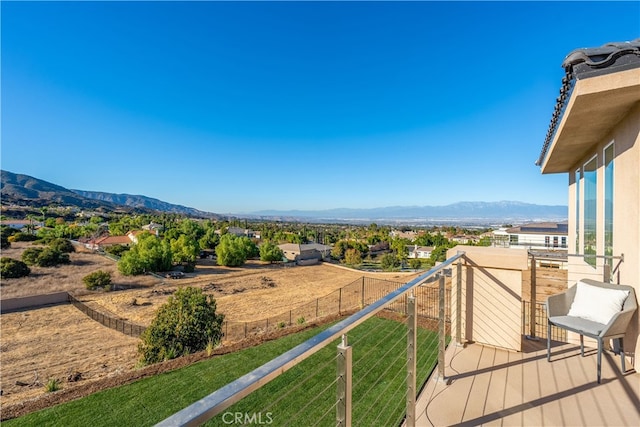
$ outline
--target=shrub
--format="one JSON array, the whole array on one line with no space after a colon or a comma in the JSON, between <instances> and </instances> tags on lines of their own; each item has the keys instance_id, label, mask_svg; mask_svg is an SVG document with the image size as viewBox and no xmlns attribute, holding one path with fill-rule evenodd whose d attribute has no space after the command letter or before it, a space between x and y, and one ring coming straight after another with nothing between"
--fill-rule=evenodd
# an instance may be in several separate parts
<instances>
[{"instance_id":1,"label":"shrub","mask_svg":"<svg viewBox=\"0 0 640 427\"><path fill-rule=\"evenodd\" d=\"M30 269L24 262L7 257L2 257L0 260L1 279L14 278L18 278L28 276L30 273Z\"/></svg>"},{"instance_id":2,"label":"shrub","mask_svg":"<svg viewBox=\"0 0 640 427\"><path fill-rule=\"evenodd\" d=\"M60 382L60 380L54 378L50 378L47 382L45 386L46 393L47 392L53 392L57 391L61 389Z\"/></svg>"},{"instance_id":3,"label":"shrub","mask_svg":"<svg viewBox=\"0 0 640 427\"><path fill-rule=\"evenodd\" d=\"M23 262L30 266L33 265L37 265L37 261L43 249L41 248L35 247L33 248L29 248L25 250L22 254L22 258L21 256Z\"/></svg>"},{"instance_id":4,"label":"shrub","mask_svg":"<svg viewBox=\"0 0 640 427\"><path fill-rule=\"evenodd\" d=\"M51 248L44 248L38 257L37 261L37 265L43 267L50 267L55 266L59 264L69 264L70 262L69 256L67 253L63 253Z\"/></svg>"},{"instance_id":5,"label":"shrub","mask_svg":"<svg viewBox=\"0 0 640 427\"><path fill-rule=\"evenodd\" d=\"M68 253L75 252L75 249L73 245L70 240L62 238L55 238L49 242L49 247L62 253Z\"/></svg>"},{"instance_id":6,"label":"shrub","mask_svg":"<svg viewBox=\"0 0 640 427\"><path fill-rule=\"evenodd\" d=\"M94 290L98 288L102 288L108 291L111 289L112 278L111 277L111 273L100 270L98 270L86 276L82 279L87 289Z\"/></svg>"},{"instance_id":7,"label":"shrub","mask_svg":"<svg viewBox=\"0 0 640 427\"><path fill-rule=\"evenodd\" d=\"M6 249L10 248L11 244L8 237L4 234L1 234L0 237L0 249Z\"/></svg>"},{"instance_id":8,"label":"shrub","mask_svg":"<svg viewBox=\"0 0 640 427\"><path fill-rule=\"evenodd\" d=\"M156 316L149 327L143 332L138 349L143 363L154 363L206 349L208 345L216 345L222 337L222 323L224 318L223 314L216 314L216 300L210 295L204 295L201 288L185 287L177 290L175 294L169 298L167 302L158 309Z\"/></svg>"},{"instance_id":9,"label":"shrub","mask_svg":"<svg viewBox=\"0 0 640 427\"><path fill-rule=\"evenodd\" d=\"M286 325L284 321L280 321L279 323L278 321L277 327L280 329L284 328Z\"/></svg>"},{"instance_id":10,"label":"shrub","mask_svg":"<svg viewBox=\"0 0 640 427\"><path fill-rule=\"evenodd\" d=\"M9 237L8 241L12 242L27 241L34 241L38 239L38 237L32 234L25 233L21 232L18 232Z\"/></svg>"},{"instance_id":11,"label":"shrub","mask_svg":"<svg viewBox=\"0 0 640 427\"><path fill-rule=\"evenodd\" d=\"M46 248L36 247L34 248L29 248L22 253L22 261L28 265L36 265L42 267L48 267L55 266L59 264L70 264L69 254L63 253L51 248Z\"/></svg>"},{"instance_id":12,"label":"shrub","mask_svg":"<svg viewBox=\"0 0 640 427\"><path fill-rule=\"evenodd\" d=\"M305 323L305 318L301 316L302 317L297 318L297 324L299 324L300 325Z\"/></svg>"},{"instance_id":13,"label":"shrub","mask_svg":"<svg viewBox=\"0 0 640 427\"><path fill-rule=\"evenodd\" d=\"M117 244L111 246L105 247L104 251L110 254L118 257L122 256L123 253L129 250L129 247L124 245Z\"/></svg>"},{"instance_id":14,"label":"shrub","mask_svg":"<svg viewBox=\"0 0 640 427\"><path fill-rule=\"evenodd\" d=\"M411 259L410 258L409 263L410 268L415 269L419 269L422 267L422 263L420 259Z\"/></svg>"}]
</instances>

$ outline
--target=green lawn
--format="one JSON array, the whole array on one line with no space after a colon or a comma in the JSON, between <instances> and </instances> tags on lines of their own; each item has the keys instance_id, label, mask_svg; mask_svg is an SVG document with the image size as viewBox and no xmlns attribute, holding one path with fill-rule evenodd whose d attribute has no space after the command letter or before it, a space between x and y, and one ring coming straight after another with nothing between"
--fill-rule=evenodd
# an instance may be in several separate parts
<instances>
[{"instance_id":1,"label":"green lawn","mask_svg":"<svg viewBox=\"0 0 640 427\"><path fill-rule=\"evenodd\" d=\"M176 371L141 380L132 384L112 389L3 423L8 427L28 425L92 426L141 426L152 425L290 349L321 331L325 327L312 329L231 354L213 358ZM231 407L210 421L207 425L235 425L235 417L240 416L248 423L277 425L335 425L336 373L336 341ZM353 377L353 425L385 425L396 424L404 417L405 387L406 327L394 321L372 318L349 333L349 342L353 347L354 372ZM418 383L424 382L435 364L437 333L420 329L418 333Z\"/></svg>"}]
</instances>

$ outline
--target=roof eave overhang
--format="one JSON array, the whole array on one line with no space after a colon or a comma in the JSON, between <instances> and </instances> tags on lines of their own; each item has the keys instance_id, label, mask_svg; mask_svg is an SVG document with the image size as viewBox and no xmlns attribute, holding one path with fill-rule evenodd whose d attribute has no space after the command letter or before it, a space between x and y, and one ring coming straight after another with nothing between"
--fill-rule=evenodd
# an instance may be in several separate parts
<instances>
[{"instance_id":1,"label":"roof eave overhang","mask_svg":"<svg viewBox=\"0 0 640 427\"><path fill-rule=\"evenodd\" d=\"M543 174L570 172L574 166L590 152L599 143L605 138L636 103L640 102L640 68L633 68L628 70L586 78L577 81L571 95L560 123L545 158L542 163L541 170Z\"/></svg>"}]
</instances>

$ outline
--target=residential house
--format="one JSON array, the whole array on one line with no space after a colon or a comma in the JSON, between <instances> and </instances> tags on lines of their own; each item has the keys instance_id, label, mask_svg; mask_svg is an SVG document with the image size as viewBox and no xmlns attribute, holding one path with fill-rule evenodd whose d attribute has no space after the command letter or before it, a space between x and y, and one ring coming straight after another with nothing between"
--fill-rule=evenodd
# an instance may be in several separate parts
<instances>
[{"instance_id":1,"label":"residential house","mask_svg":"<svg viewBox=\"0 0 640 427\"><path fill-rule=\"evenodd\" d=\"M325 258L329 257L332 247L316 243L310 244L298 244L288 243L279 245L278 246L283 252L286 259L295 262L299 265L308 265L317 263Z\"/></svg>"},{"instance_id":2,"label":"residential house","mask_svg":"<svg viewBox=\"0 0 640 427\"><path fill-rule=\"evenodd\" d=\"M406 247L408 252L408 258L427 259L431 258L431 254L435 247L429 246L410 245Z\"/></svg>"},{"instance_id":3,"label":"residential house","mask_svg":"<svg viewBox=\"0 0 640 427\"><path fill-rule=\"evenodd\" d=\"M250 238L254 237L259 238L259 234L252 230L233 226L229 226L227 230L227 234L231 234L240 237L245 236ZM220 235L222 234L222 230L216 230L215 232L216 234Z\"/></svg>"},{"instance_id":4,"label":"residential house","mask_svg":"<svg viewBox=\"0 0 640 427\"><path fill-rule=\"evenodd\" d=\"M502 228L495 230L493 239L494 246L550 251L567 251L568 227L568 223L542 222L540 223L530 223L508 228Z\"/></svg>"},{"instance_id":5,"label":"residential house","mask_svg":"<svg viewBox=\"0 0 640 427\"><path fill-rule=\"evenodd\" d=\"M596 48L577 49L570 53L563 63L565 74L550 125L537 162L543 174L560 173L568 174L568 197L569 205L568 250L579 255L569 266L568 276L570 285L587 274L602 274L605 279L633 286L640 295L640 178L640 38L631 42L613 43ZM635 362L640 354L640 320L637 312L624 340L624 349L629 354L635 352ZM605 271L616 272L611 275Z\"/></svg>"},{"instance_id":6,"label":"residential house","mask_svg":"<svg viewBox=\"0 0 640 427\"><path fill-rule=\"evenodd\" d=\"M158 224L153 222L150 222L149 224L142 226L142 230L151 232L151 233L156 235L157 236L160 234L158 233L164 229L164 228L162 224Z\"/></svg>"},{"instance_id":7,"label":"residential house","mask_svg":"<svg viewBox=\"0 0 640 427\"><path fill-rule=\"evenodd\" d=\"M404 238L413 241L418 237L418 233L414 231L407 231L393 230L388 234L393 238Z\"/></svg>"},{"instance_id":8,"label":"residential house","mask_svg":"<svg viewBox=\"0 0 640 427\"><path fill-rule=\"evenodd\" d=\"M478 236L474 235L458 234L459 235L454 235L448 238L451 241L455 242L459 244L473 244L478 243L480 239Z\"/></svg>"}]
</instances>

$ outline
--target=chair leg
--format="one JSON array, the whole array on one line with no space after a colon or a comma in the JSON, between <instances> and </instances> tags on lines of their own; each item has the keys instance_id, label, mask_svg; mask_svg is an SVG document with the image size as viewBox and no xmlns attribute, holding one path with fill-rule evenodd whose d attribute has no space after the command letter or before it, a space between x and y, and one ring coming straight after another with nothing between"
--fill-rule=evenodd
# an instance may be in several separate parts
<instances>
[{"instance_id":1,"label":"chair leg","mask_svg":"<svg viewBox=\"0 0 640 427\"><path fill-rule=\"evenodd\" d=\"M584 338L582 334L580 336L581 355L583 358L584 356Z\"/></svg>"},{"instance_id":2,"label":"chair leg","mask_svg":"<svg viewBox=\"0 0 640 427\"><path fill-rule=\"evenodd\" d=\"M547 361L550 362L550 357L551 339L551 323L549 322L547 322Z\"/></svg>"},{"instance_id":3,"label":"chair leg","mask_svg":"<svg viewBox=\"0 0 640 427\"><path fill-rule=\"evenodd\" d=\"M625 366L625 356L623 344L623 338L620 338L619 341L619 349L621 360L621 365L622 373L623 375L626 371Z\"/></svg>"},{"instance_id":4,"label":"chair leg","mask_svg":"<svg viewBox=\"0 0 640 427\"><path fill-rule=\"evenodd\" d=\"M598 338L597 360L597 381L599 385L601 382L601 364L602 354L603 342L602 338Z\"/></svg>"}]
</instances>

